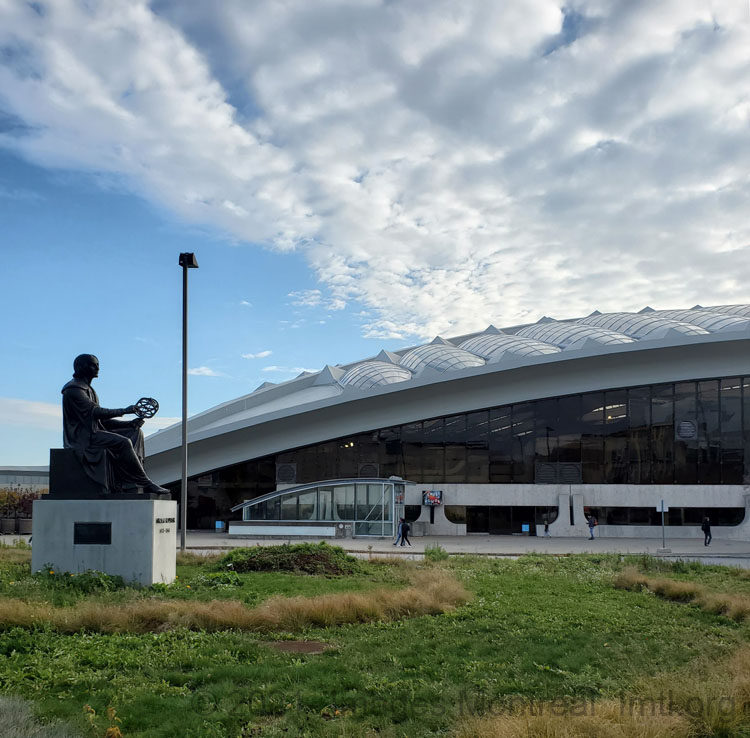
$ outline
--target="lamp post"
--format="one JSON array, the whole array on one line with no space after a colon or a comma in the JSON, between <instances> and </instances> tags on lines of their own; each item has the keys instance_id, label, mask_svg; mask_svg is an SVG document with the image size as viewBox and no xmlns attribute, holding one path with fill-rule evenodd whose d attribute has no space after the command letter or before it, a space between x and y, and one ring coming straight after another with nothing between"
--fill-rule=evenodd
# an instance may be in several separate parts
<instances>
[{"instance_id":1,"label":"lamp post","mask_svg":"<svg viewBox=\"0 0 750 738\"><path fill-rule=\"evenodd\" d=\"M194 253L179 253L179 263L183 271L182 339L182 467L180 509L180 524L181 536L180 548L183 552L186 547L187 507L187 401L188 367L187 355L188 335L187 331L188 319L188 268L199 268Z\"/></svg>"}]
</instances>

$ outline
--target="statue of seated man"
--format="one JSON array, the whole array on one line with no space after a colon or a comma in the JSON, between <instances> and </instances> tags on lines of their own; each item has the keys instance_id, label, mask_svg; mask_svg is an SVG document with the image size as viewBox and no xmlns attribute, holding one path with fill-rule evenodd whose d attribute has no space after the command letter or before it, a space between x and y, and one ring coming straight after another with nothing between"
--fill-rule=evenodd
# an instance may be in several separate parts
<instances>
[{"instance_id":1,"label":"statue of seated man","mask_svg":"<svg viewBox=\"0 0 750 738\"><path fill-rule=\"evenodd\" d=\"M141 428L144 422L140 417L130 421L113 420L123 415L135 414L135 405L119 409L108 409L100 406L97 395L90 382L99 375L99 362L96 356L84 353L75 358L73 379L62 388L63 425L64 447L73 449L87 475L100 487L102 493L125 492L140 487L147 493L168 493L169 491L150 480L144 470L142 462L145 456L144 438Z\"/></svg>"}]
</instances>

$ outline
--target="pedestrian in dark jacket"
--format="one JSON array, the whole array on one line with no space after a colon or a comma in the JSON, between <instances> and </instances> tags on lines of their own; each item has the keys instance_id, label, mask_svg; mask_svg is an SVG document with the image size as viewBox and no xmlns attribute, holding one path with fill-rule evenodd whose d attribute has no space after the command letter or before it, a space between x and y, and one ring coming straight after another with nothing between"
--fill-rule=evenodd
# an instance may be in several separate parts
<instances>
[{"instance_id":1,"label":"pedestrian in dark jacket","mask_svg":"<svg viewBox=\"0 0 750 738\"><path fill-rule=\"evenodd\" d=\"M408 538L408 535L410 531L410 525L407 521L403 520L401 527L401 546L408 544L411 548L411 544Z\"/></svg>"},{"instance_id":2,"label":"pedestrian in dark jacket","mask_svg":"<svg viewBox=\"0 0 750 738\"><path fill-rule=\"evenodd\" d=\"M710 520L707 515L703 520L701 527L702 532L704 532L704 546L710 545L712 538Z\"/></svg>"},{"instance_id":3,"label":"pedestrian in dark jacket","mask_svg":"<svg viewBox=\"0 0 750 738\"><path fill-rule=\"evenodd\" d=\"M403 531L402 529L404 520L403 518L399 518L397 529L397 535L395 540L393 544L394 546L398 545L400 540L402 539Z\"/></svg>"},{"instance_id":4,"label":"pedestrian in dark jacket","mask_svg":"<svg viewBox=\"0 0 750 738\"><path fill-rule=\"evenodd\" d=\"M594 528L597 526L598 522L596 518L592 512L588 519L588 525L590 533L590 540L594 540L595 536L594 535Z\"/></svg>"}]
</instances>

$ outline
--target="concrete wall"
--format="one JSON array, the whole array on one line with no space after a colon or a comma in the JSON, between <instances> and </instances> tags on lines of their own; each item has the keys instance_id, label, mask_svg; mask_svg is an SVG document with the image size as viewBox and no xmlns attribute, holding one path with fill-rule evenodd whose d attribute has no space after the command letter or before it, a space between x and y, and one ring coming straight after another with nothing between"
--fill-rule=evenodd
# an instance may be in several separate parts
<instances>
[{"instance_id":1,"label":"concrete wall","mask_svg":"<svg viewBox=\"0 0 750 738\"><path fill-rule=\"evenodd\" d=\"M750 540L750 487L741 485L640 485L482 484L426 484L412 486L408 504L420 504L422 489L439 489L443 491L444 505L533 506L558 506L558 517L550 526L550 535L558 537L581 537L589 534L584 507L659 507L662 499L667 507L744 507L746 512L743 524L736 526L712 526L712 533L716 539ZM452 523L445 517L444 507L435 507L435 524L429 525L429 507L423 507L418 523L422 535L466 535L466 526ZM661 526L611 526L599 524L596 535L611 537L661 537ZM671 537L703 537L698 526L666 526ZM543 525L537 527L537 535L543 535ZM571 524L571 501L573 514L573 524Z\"/></svg>"},{"instance_id":2,"label":"concrete wall","mask_svg":"<svg viewBox=\"0 0 750 738\"><path fill-rule=\"evenodd\" d=\"M49 564L57 571L81 573L91 569L122 577L127 581L147 586L157 582L169 583L175 580L176 554L177 502L169 500L59 500L42 499L33 502L33 528L32 571L37 571ZM76 523L111 523L111 544L74 544L74 528Z\"/></svg>"}]
</instances>

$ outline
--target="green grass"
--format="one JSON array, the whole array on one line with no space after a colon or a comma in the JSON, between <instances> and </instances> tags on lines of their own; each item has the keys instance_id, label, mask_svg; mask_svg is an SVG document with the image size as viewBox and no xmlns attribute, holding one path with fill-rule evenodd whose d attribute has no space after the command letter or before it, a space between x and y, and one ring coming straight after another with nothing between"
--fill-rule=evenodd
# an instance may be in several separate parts
<instances>
[{"instance_id":1,"label":"green grass","mask_svg":"<svg viewBox=\"0 0 750 738\"><path fill-rule=\"evenodd\" d=\"M284 736L407 736L417 738L449 734L464 715L484 712L510 694L539 699L615 696L647 677L686 668L693 662L726 658L748 638L747 627L692 607L669 602L645 593L613 589L611 576L624 565L617 556L526 557L513 561L458 556L432 565L451 570L475 595L470 603L451 612L385 623L359 624L261 636L233 631L209 633L180 630L142 635L59 634L48 630L10 629L0 633L0 692L31 698L42 717L64 719L85 729L84 705L89 704L101 715L109 705L116 709L125 738ZM241 584L218 588L199 582L212 566L181 565L178 584L158 596L200 598L234 597L255 603L274 595L310 595L406 584L410 568L364 562L352 576L332 578L281 573L251 572L238 575ZM277 637L326 641L334 647L321 655L280 654L263 643ZM707 567L671 574L725 587L747 584L740 576ZM1 564L0 597L9 581L34 581L15 564ZM132 589L92 595L103 599L147 596ZM30 596L51 601L59 595L37 582ZM64 593L78 599L86 595Z\"/></svg>"}]
</instances>

